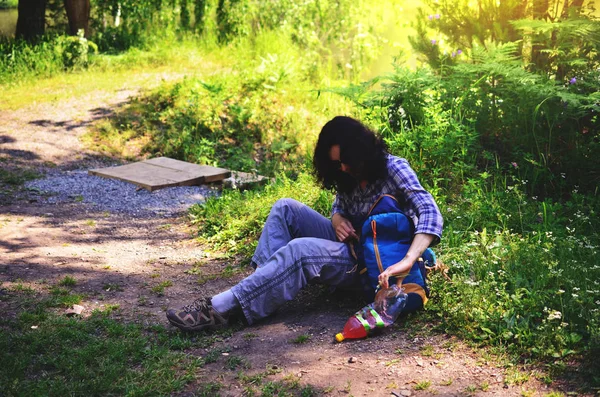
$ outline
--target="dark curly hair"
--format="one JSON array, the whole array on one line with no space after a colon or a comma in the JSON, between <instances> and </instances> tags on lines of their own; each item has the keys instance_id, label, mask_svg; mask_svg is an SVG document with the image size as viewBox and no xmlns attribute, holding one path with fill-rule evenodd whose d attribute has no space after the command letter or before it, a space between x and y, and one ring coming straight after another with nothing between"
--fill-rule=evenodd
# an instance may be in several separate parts
<instances>
[{"instance_id":1,"label":"dark curly hair","mask_svg":"<svg viewBox=\"0 0 600 397\"><path fill-rule=\"evenodd\" d=\"M337 116L325 124L321 131L314 151L313 162L313 172L318 182L326 189L333 189L341 193L349 193L355 188L360 180L365 180L372 183L387 176L387 149L384 141L370 129L359 121L347 116ZM330 150L333 145L340 145L340 161L349 166L353 175L341 171L335 163L331 161L329 154Z\"/></svg>"}]
</instances>

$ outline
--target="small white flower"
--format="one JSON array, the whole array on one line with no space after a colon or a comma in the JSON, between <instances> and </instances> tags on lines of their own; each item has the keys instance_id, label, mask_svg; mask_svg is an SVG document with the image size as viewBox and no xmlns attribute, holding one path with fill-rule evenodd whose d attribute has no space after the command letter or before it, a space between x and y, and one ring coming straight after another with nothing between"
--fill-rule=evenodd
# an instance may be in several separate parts
<instances>
[{"instance_id":1,"label":"small white flower","mask_svg":"<svg viewBox=\"0 0 600 397\"><path fill-rule=\"evenodd\" d=\"M548 320L560 320L562 317L562 313L559 311L555 311L557 310L550 312L548 316Z\"/></svg>"}]
</instances>

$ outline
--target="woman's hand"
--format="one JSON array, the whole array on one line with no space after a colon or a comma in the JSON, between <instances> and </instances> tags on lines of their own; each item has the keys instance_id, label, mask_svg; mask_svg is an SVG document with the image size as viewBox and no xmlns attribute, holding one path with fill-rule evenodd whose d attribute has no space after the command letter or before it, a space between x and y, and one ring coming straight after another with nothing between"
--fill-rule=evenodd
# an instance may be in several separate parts
<instances>
[{"instance_id":1,"label":"woman's hand","mask_svg":"<svg viewBox=\"0 0 600 397\"><path fill-rule=\"evenodd\" d=\"M389 267L381 273L379 274L378 279L379 284L383 290L389 287L389 278L392 277L402 275L407 275L411 268L413 263L410 262L406 256L404 259L397 263Z\"/></svg>"},{"instance_id":2,"label":"woman's hand","mask_svg":"<svg viewBox=\"0 0 600 397\"><path fill-rule=\"evenodd\" d=\"M359 240L355 230L350 221L338 213L335 213L332 218L332 223L335 233L337 237L340 242L347 242L353 240Z\"/></svg>"}]
</instances>

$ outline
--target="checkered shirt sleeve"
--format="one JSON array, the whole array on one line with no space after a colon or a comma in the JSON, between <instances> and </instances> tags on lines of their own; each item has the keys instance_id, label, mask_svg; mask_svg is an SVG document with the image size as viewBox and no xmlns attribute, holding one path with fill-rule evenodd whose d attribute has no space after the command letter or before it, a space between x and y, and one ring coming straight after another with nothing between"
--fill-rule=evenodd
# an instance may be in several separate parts
<instances>
[{"instance_id":1,"label":"checkered shirt sleeve","mask_svg":"<svg viewBox=\"0 0 600 397\"><path fill-rule=\"evenodd\" d=\"M334 200L332 207L332 211L331 212L332 216L337 213L341 213L340 214L345 217L348 217L349 214L347 209L348 207L347 203L340 194L336 194Z\"/></svg>"},{"instance_id":2,"label":"checkered shirt sleeve","mask_svg":"<svg viewBox=\"0 0 600 397\"><path fill-rule=\"evenodd\" d=\"M422 187L414 171L406 160L392 157L388 163L388 168L389 176L386 183L392 183L391 189L396 188L406 201L407 207L407 215L412 216L417 218L415 233L421 233L433 235L437 237L432 245L438 244L442 234L443 223L443 219L436 203L431 194Z\"/></svg>"}]
</instances>

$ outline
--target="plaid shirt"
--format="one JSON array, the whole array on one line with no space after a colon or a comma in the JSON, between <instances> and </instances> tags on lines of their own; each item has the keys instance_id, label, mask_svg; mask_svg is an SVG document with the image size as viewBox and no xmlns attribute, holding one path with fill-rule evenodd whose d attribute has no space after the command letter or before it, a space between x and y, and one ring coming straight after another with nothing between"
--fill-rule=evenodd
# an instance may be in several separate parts
<instances>
[{"instance_id":1,"label":"plaid shirt","mask_svg":"<svg viewBox=\"0 0 600 397\"><path fill-rule=\"evenodd\" d=\"M438 244L442 234L443 218L432 196L421 186L415 173L410 166L407 160L388 154L388 175L385 179L379 180L372 184L368 184L364 189L358 187L350 193L337 193L332 208L332 215L338 213L350 220L358 231L366 218L370 209L378 197L384 194L390 194L397 198L404 210L406 215L412 219L416 227L415 234L422 233L436 236L432 245Z\"/></svg>"}]
</instances>

